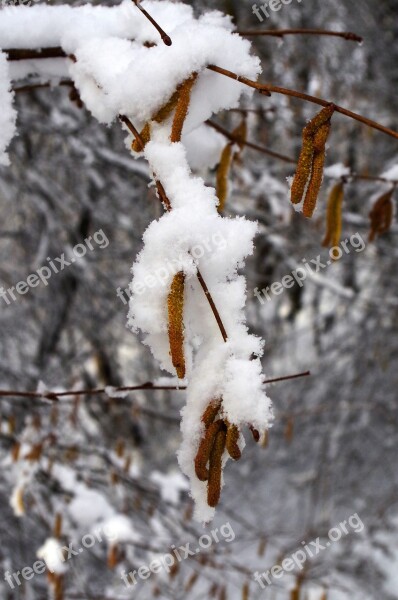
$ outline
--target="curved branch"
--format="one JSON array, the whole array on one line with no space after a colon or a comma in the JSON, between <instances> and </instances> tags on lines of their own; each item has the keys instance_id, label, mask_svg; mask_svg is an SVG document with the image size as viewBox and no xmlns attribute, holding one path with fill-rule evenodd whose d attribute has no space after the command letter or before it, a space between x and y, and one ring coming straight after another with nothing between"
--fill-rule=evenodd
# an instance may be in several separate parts
<instances>
[{"instance_id":1,"label":"curved branch","mask_svg":"<svg viewBox=\"0 0 398 600\"><path fill-rule=\"evenodd\" d=\"M270 96L272 92L304 100L320 106L325 107L334 104L335 111L346 116L397 139L398 139L398 132L384 126L374 121L329 101L319 98L294 90L270 84L263 84L249 80L240 76L233 72L215 65L210 65L206 68L256 89L261 93Z\"/></svg>"}]
</instances>

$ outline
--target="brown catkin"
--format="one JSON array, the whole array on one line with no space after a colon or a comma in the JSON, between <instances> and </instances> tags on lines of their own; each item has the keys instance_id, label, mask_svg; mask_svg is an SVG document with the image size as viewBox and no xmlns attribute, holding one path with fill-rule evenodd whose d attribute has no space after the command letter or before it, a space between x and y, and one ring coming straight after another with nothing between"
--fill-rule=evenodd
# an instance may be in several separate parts
<instances>
[{"instance_id":1,"label":"brown catkin","mask_svg":"<svg viewBox=\"0 0 398 600\"><path fill-rule=\"evenodd\" d=\"M249 595L250 587L248 582L246 582L243 584L242 591L242 600L249 600Z\"/></svg>"},{"instance_id":2,"label":"brown catkin","mask_svg":"<svg viewBox=\"0 0 398 600\"><path fill-rule=\"evenodd\" d=\"M300 600L300 589L296 586L295 588L291 590L290 595L290 600Z\"/></svg>"},{"instance_id":3,"label":"brown catkin","mask_svg":"<svg viewBox=\"0 0 398 600\"><path fill-rule=\"evenodd\" d=\"M152 120L158 123L161 123L168 118L176 106L178 99L179 95L179 91L177 89L165 105L161 107L155 115ZM138 152L142 152L147 144L150 140L151 136L151 129L150 122L147 122L144 126L140 133L140 139L135 139L132 143L131 147L133 151Z\"/></svg>"},{"instance_id":4,"label":"brown catkin","mask_svg":"<svg viewBox=\"0 0 398 600\"><path fill-rule=\"evenodd\" d=\"M182 271L174 276L168 297L168 331L170 347L170 352L173 366L176 368L177 375L182 380L185 376L184 338L184 328L183 321L184 303L185 275Z\"/></svg>"},{"instance_id":5,"label":"brown catkin","mask_svg":"<svg viewBox=\"0 0 398 600\"><path fill-rule=\"evenodd\" d=\"M56 513L55 518L55 520L53 528L53 537L57 539L61 538L62 532L62 516L60 513Z\"/></svg>"},{"instance_id":6,"label":"brown catkin","mask_svg":"<svg viewBox=\"0 0 398 600\"><path fill-rule=\"evenodd\" d=\"M344 185L342 181L340 181L332 187L328 198L327 207L326 232L322 244L325 247L331 247L339 245L342 228L342 208L344 196Z\"/></svg>"},{"instance_id":7,"label":"brown catkin","mask_svg":"<svg viewBox=\"0 0 398 600\"><path fill-rule=\"evenodd\" d=\"M238 444L240 433L238 427L234 425L229 424L227 429L226 442L226 448L231 458L238 461L241 457L241 451Z\"/></svg>"},{"instance_id":8,"label":"brown catkin","mask_svg":"<svg viewBox=\"0 0 398 600\"><path fill-rule=\"evenodd\" d=\"M258 556L261 557L264 555L266 547L266 541L264 538L260 540L257 551Z\"/></svg>"},{"instance_id":9,"label":"brown catkin","mask_svg":"<svg viewBox=\"0 0 398 600\"><path fill-rule=\"evenodd\" d=\"M322 181L323 170L325 155L325 146L330 130L330 121L335 109L334 105L330 104L319 112L305 127L302 134L302 147L295 175L291 189L291 203L296 204L301 202L303 198L305 190L308 184L306 196L307 204L306 211L308 216L312 216L316 201Z\"/></svg>"},{"instance_id":10,"label":"brown catkin","mask_svg":"<svg viewBox=\"0 0 398 600\"><path fill-rule=\"evenodd\" d=\"M232 135L236 138L236 143L239 147L239 151L235 153L234 158L239 160L242 152L244 148L245 143L247 139L247 126L246 119L243 119L239 125L232 131Z\"/></svg>"},{"instance_id":11,"label":"brown catkin","mask_svg":"<svg viewBox=\"0 0 398 600\"><path fill-rule=\"evenodd\" d=\"M289 417L287 420L284 432L284 436L286 441L290 444L292 442L294 435L294 421L292 417Z\"/></svg>"},{"instance_id":12,"label":"brown catkin","mask_svg":"<svg viewBox=\"0 0 398 600\"><path fill-rule=\"evenodd\" d=\"M11 449L11 455L13 462L17 462L19 458L20 453L21 445L19 442L15 442Z\"/></svg>"},{"instance_id":13,"label":"brown catkin","mask_svg":"<svg viewBox=\"0 0 398 600\"><path fill-rule=\"evenodd\" d=\"M207 481L209 476L209 472L207 468L207 463L209 462L210 456L215 440L216 436L223 426L224 425L222 420L217 420L209 425L208 429L206 430L205 434L200 443L195 460L195 471L197 476L200 481Z\"/></svg>"},{"instance_id":14,"label":"brown catkin","mask_svg":"<svg viewBox=\"0 0 398 600\"><path fill-rule=\"evenodd\" d=\"M207 492L208 505L211 507L216 507L219 501L221 492L222 461L222 457L224 452L226 440L226 431L224 427L217 434L210 454L209 469L209 474Z\"/></svg>"},{"instance_id":15,"label":"brown catkin","mask_svg":"<svg viewBox=\"0 0 398 600\"><path fill-rule=\"evenodd\" d=\"M186 592L190 591L196 582L199 576L199 573L197 572L193 572L187 581L185 586L185 590Z\"/></svg>"},{"instance_id":16,"label":"brown catkin","mask_svg":"<svg viewBox=\"0 0 398 600\"><path fill-rule=\"evenodd\" d=\"M313 139L314 153L312 165L311 176L307 189L303 205L303 215L306 217L311 218L315 209L317 200L322 183L323 177L323 172L326 154L326 143L330 130L330 121L326 121L316 132Z\"/></svg>"},{"instance_id":17,"label":"brown catkin","mask_svg":"<svg viewBox=\"0 0 398 600\"><path fill-rule=\"evenodd\" d=\"M112 544L109 549L108 551L107 560L107 565L110 570L114 570L117 565L119 561L119 555L118 548L116 544Z\"/></svg>"},{"instance_id":18,"label":"brown catkin","mask_svg":"<svg viewBox=\"0 0 398 600\"><path fill-rule=\"evenodd\" d=\"M175 108L179 97L179 87L173 94L169 100L155 115L153 119L156 123L161 123L167 119Z\"/></svg>"},{"instance_id":19,"label":"brown catkin","mask_svg":"<svg viewBox=\"0 0 398 600\"><path fill-rule=\"evenodd\" d=\"M222 152L221 157L219 164L217 168L216 179L216 194L219 201L218 212L222 213L224 209L228 193L228 178L231 165L232 161L232 152L233 144L229 142L225 147Z\"/></svg>"},{"instance_id":20,"label":"brown catkin","mask_svg":"<svg viewBox=\"0 0 398 600\"><path fill-rule=\"evenodd\" d=\"M183 127L188 111L192 89L197 78L197 73L193 73L180 87L178 93L178 97L170 138L170 142L180 142Z\"/></svg>"},{"instance_id":21,"label":"brown catkin","mask_svg":"<svg viewBox=\"0 0 398 600\"><path fill-rule=\"evenodd\" d=\"M212 422L213 422L217 415L220 409L222 401L221 399L218 399L213 401L208 405L201 418L201 421L204 423L206 430Z\"/></svg>"},{"instance_id":22,"label":"brown catkin","mask_svg":"<svg viewBox=\"0 0 398 600\"><path fill-rule=\"evenodd\" d=\"M394 210L393 209L393 194L395 190L395 186L393 188L379 197L373 206L369 214L371 225L370 224L369 242L372 242L376 236L386 232L390 229L393 219Z\"/></svg>"},{"instance_id":23,"label":"brown catkin","mask_svg":"<svg viewBox=\"0 0 398 600\"><path fill-rule=\"evenodd\" d=\"M150 140L151 132L150 124L148 121L144 126L140 133L140 139L135 139L132 143L131 147L133 151L138 153L143 151L146 145Z\"/></svg>"},{"instance_id":24,"label":"brown catkin","mask_svg":"<svg viewBox=\"0 0 398 600\"><path fill-rule=\"evenodd\" d=\"M311 175L312 164L314 151L313 146L313 141L312 136L308 138L303 139L303 143L301 152L299 158L296 171L291 188L291 202L296 205L302 201L307 182Z\"/></svg>"},{"instance_id":25,"label":"brown catkin","mask_svg":"<svg viewBox=\"0 0 398 600\"><path fill-rule=\"evenodd\" d=\"M252 434L253 438L256 443L259 442L260 438L260 434L259 431L252 426L250 424L249 428Z\"/></svg>"},{"instance_id":26,"label":"brown catkin","mask_svg":"<svg viewBox=\"0 0 398 600\"><path fill-rule=\"evenodd\" d=\"M308 123L305 127L303 131L303 136L309 136L313 137L322 126L330 121L332 117L336 107L332 104L330 104L319 111Z\"/></svg>"}]
</instances>

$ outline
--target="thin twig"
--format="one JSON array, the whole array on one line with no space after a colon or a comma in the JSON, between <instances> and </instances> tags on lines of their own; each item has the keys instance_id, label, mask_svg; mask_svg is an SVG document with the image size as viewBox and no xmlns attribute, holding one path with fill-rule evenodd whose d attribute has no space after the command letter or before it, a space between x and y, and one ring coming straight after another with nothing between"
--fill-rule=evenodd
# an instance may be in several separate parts
<instances>
[{"instance_id":1,"label":"thin twig","mask_svg":"<svg viewBox=\"0 0 398 600\"><path fill-rule=\"evenodd\" d=\"M108 388L97 388L95 389L72 390L61 392L50 391L44 392L26 392L7 390L0 390L0 398L18 397L25 398L39 399L56 402L61 398L70 396L71 397L99 395L108 394ZM187 386L179 386L155 385L150 382L133 386L126 386L113 388L113 393L119 393L150 390L155 391L161 390L182 391L187 389ZM309 370L301 373L264 380L263 385L268 384L282 382L312 375ZM110 398L114 399L111 395Z\"/></svg>"},{"instance_id":2,"label":"thin twig","mask_svg":"<svg viewBox=\"0 0 398 600\"><path fill-rule=\"evenodd\" d=\"M131 121L127 116L123 115L119 115L119 119L127 126L130 131L138 141L144 150L145 144L140 134ZM166 194L163 186L161 182L157 179L154 173L155 183L159 196L167 211L171 211L171 204Z\"/></svg>"},{"instance_id":3,"label":"thin twig","mask_svg":"<svg viewBox=\"0 0 398 600\"><path fill-rule=\"evenodd\" d=\"M208 65L207 68L218 73L233 79L238 82L257 90L264 95L270 96L270 93L263 84L254 81L226 69L224 69L215 65Z\"/></svg>"},{"instance_id":4,"label":"thin twig","mask_svg":"<svg viewBox=\"0 0 398 600\"><path fill-rule=\"evenodd\" d=\"M256 144L252 142L243 140L227 130L218 124L211 120L207 120L206 124L223 135L232 142L236 142L242 145L246 146L262 153L278 159L285 162L296 164L296 160L290 157L281 154L264 147Z\"/></svg>"},{"instance_id":5,"label":"thin twig","mask_svg":"<svg viewBox=\"0 0 398 600\"><path fill-rule=\"evenodd\" d=\"M197 277L200 284L206 296L218 325L222 335L225 343L228 338L226 331L220 316L217 308L210 293L204 280L198 268L197 271Z\"/></svg>"},{"instance_id":6,"label":"thin twig","mask_svg":"<svg viewBox=\"0 0 398 600\"><path fill-rule=\"evenodd\" d=\"M278 30L268 30L264 31L258 30L251 30L237 31L238 34L245 37L268 36L283 38L286 35L307 35L330 36L339 37L349 41L363 42L363 38L355 33L349 32L343 32L315 29L280 29Z\"/></svg>"},{"instance_id":7,"label":"thin twig","mask_svg":"<svg viewBox=\"0 0 398 600\"><path fill-rule=\"evenodd\" d=\"M170 46L172 45L172 41L169 35L166 34L166 33L149 13L141 6L140 1L141 0L132 0L132 1L135 5L141 12L151 23L156 29L159 33L165 45Z\"/></svg>"},{"instance_id":8,"label":"thin twig","mask_svg":"<svg viewBox=\"0 0 398 600\"><path fill-rule=\"evenodd\" d=\"M398 140L398 132L384 126L378 123L333 103L298 91L268 84L263 84L243 78L233 72L215 65L209 65L208 68L213 71L256 89L262 94L269 95L272 93L276 93L300 99L325 107L334 104L335 111L375 129L380 131Z\"/></svg>"}]
</instances>

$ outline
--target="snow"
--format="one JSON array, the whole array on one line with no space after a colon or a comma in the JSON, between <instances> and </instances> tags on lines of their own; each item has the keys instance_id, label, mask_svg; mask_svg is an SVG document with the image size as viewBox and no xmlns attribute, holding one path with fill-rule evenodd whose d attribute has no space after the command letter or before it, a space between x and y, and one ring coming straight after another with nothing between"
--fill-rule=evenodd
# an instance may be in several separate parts
<instances>
[{"instance_id":1,"label":"snow","mask_svg":"<svg viewBox=\"0 0 398 600\"><path fill-rule=\"evenodd\" d=\"M61 46L67 54L74 54L78 62L64 61L84 103L100 122L110 124L120 113L128 115L139 127L166 103L178 85L195 71L200 74L194 93L193 104L195 110L189 113L185 129L186 133L192 131L219 109L237 106L242 92L249 95L253 92L241 84L204 69L209 64L218 64L247 77L256 78L261 70L259 60L250 54L250 43L232 32L233 27L229 18L216 11L206 13L198 19L194 18L192 8L181 3L148 1L141 3L164 28L172 38L173 44L169 47L159 42L159 34L134 6L130 0L126 0L116 7L89 6L73 7L63 5L51 7L41 5L33 6L8 7L3 10L0 25L0 48L37 48ZM25 76L31 72L54 77L66 76L64 68L58 74L59 59L26 61L14 67L14 76ZM158 45L151 47L143 46L147 42Z\"/></svg>"},{"instance_id":2,"label":"snow","mask_svg":"<svg viewBox=\"0 0 398 600\"><path fill-rule=\"evenodd\" d=\"M326 176L333 179L340 179L340 178L349 176L351 172L349 167L346 166L342 163L337 163L333 165L328 166L330 167L325 168L324 172L325 176Z\"/></svg>"},{"instance_id":3,"label":"snow","mask_svg":"<svg viewBox=\"0 0 398 600\"><path fill-rule=\"evenodd\" d=\"M398 181L398 164L395 164L386 171L380 175L381 178L393 181Z\"/></svg>"},{"instance_id":4,"label":"snow","mask_svg":"<svg viewBox=\"0 0 398 600\"><path fill-rule=\"evenodd\" d=\"M62 547L58 540L54 538L48 538L43 545L38 549L36 554L38 558L44 560L50 572L60 575L66 572L67 568L63 560Z\"/></svg>"},{"instance_id":5,"label":"snow","mask_svg":"<svg viewBox=\"0 0 398 600\"><path fill-rule=\"evenodd\" d=\"M189 489L188 483L185 477L181 473L176 471L165 474L155 471L150 475L150 479L156 483L159 487L161 492L161 496L163 500L177 506L180 501L181 492L186 491Z\"/></svg>"},{"instance_id":6,"label":"snow","mask_svg":"<svg viewBox=\"0 0 398 600\"><path fill-rule=\"evenodd\" d=\"M128 391L121 391L116 388L112 386L106 386L105 388L105 392L108 397L114 399L118 399L116 398L122 399L127 397L129 393Z\"/></svg>"},{"instance_id":7,"label":"snow","mask_svg":"<svg viewBox=\"0 0 398 600\"><path fill-rule=\"evenodd\" d=\"M209 402L214 398L222 396L224 417L238 425L252 424L262 432L268 427L271 421L271 406L263 388L260 359L251 360L253 355L261 357L264 343L256 337L248 334L243 313L246 296L245 278L237 273L244 264L245 257L253 252L253 239L257 231L257 224L242 218L223 218L216 212L217 200L214 190L205 186L204 181L191 173L183 143L169 143L163 128L153 128L152 141L147 144L144 153L152 169L161 180L173 209L150 225L144 234L144 246L133 267L129 319L129 326L146 334L144 340L162 367L174 375L175 371L170 359L167 326L167 298L172 280L176 272L183 270L187 278L184 321L185 329L185 352L188 382L187 405L182 412L182 425L183 441L179 453L179 461L182 471L191 479L191 493L196 502L196 519L208 522L213 516L215 511L206 505L206 484L198 481L194 472L194 459L203 430L201 416ZM195 276L199 267L215 302L228 335L228 342L224 343L213 314ZM193 248L201 250L196 252L194 257Z\"/></svg>"},{"instance_id":8,"label":"snow","mask_svg":"<svg viewBox=\"0 0 398 600\"><path fill-rule=\"evenodd\" d=\"M140 331L161 367L172 376L176 375L169 352L167 298L174 275L183 270L186 282L184 315L187 405L182 412L183 439L179 455L180 467L190 480L192 495L196 502L196 518L207 522L214 512L206 503L206 484L197 480L193 465L203 427L200 416L214 397L223 397L221 417L242 428L253 424L262 434L272 421L271 406L264 389L260 361L263 351L263 341L249 333L245 324L246 280L239 272L253 251L258 225L242 217L224 218L218 213L216 192L190 170L216 166L226 139L205 125L205 121L220 111L237 107L243 96L251 97L253 90L236 81L209 70L206 66L214 64L251 79L257 79L261 69L259 59L251 53L251 43L236 34L230 18L217 11L208 11L196 19L192 8L179 2L147 0L142 4L173 40L170 47L162 43L157 32L130 0L126 0L116 7L84 6L38 6L5 8L0 23L0 48L39 48L59 46L74 58L24 61L12 71L16 78L33 74L53 83L68 71L85 105L99 122L109 125L121 114L127 116L138 130L151 121L151 139L141 154L133 153L134 158L145 156L151 172L163 185L172 209L150 225L143 235L144 246L134 263L128 324L135 331ZM196 76L180 143L169 142L173 115L159 123L150 120L170 99L181 84L195 72ZM96 493L77 482L68 513L79 523L91 524L113 516L106 502ZM224 342L215 318L196 276L199 268L217 306L229 340ZM161 484L162 494L175 501L177 481ZM122 397L109 386L106 391L110 397ZM131 147L132 135L124 124L127 134L126 145Z\"/></svg>"},{"instance_id":9,"label":"snow","mask_svg":"<svg viewBox=\"0 0 398 600\"><path fill-rule=\"evenodd\" d=\"M129 518L124 515L117 514L104 521L99 530L103 530L107 538L114 543L122 543L136 541L140 539L136 531L135 531Z\"/></svg>"},{"instance_id":10,"label":"snow","mask_svg":"<svg viewBox=\"0 0 398 600\"><path fill-rule=\"evenodd\" d=\"M10 91L11 85L8 64L6 55L0 51L0 104L1 108L0 115L0 165L9 165L9 159L6 150L11 140L15 134L16 128L16 113L13 107L13 100L14 94Z\"/></svg>"}]
</instances>

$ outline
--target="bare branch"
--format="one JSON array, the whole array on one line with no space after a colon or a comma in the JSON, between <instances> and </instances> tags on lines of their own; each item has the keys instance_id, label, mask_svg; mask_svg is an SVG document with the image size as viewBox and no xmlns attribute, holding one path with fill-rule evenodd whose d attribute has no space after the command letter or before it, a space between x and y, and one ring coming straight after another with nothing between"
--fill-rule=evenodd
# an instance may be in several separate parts
<instances>
[{"instance_id":1,"label":"bare branch","mask_svg":"<svg viewBox=\"0 0 398 600\"><path fill-rule=\"evenodd\" d=\"M342 32L317 29L280 29L278 30L268 30L264 31L258 30L252 30L236 31L240 35L246 37L269 36L282 38L287 35L305 35L328 36L340 37L348 41L354 41L359 43L363 42L363 38L355 33L349 32Z\"/></svg>"}]
</instances>

